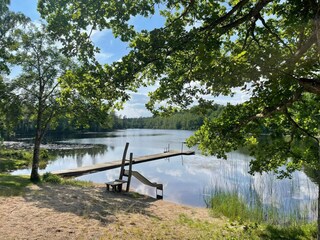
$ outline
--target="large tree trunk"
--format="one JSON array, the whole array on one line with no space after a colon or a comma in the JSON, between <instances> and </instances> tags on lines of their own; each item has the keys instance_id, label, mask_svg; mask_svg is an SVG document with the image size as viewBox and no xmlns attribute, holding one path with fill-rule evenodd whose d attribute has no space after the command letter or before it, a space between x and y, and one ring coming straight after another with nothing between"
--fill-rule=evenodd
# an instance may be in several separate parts
<instances>
[{"instance_id":1,"label":"large tree trunk","mask_svg":"<svg viewBox=\"0 0 320 240\"><path fill-rule=\"evenodd\" d=\"M38 129L35 136L34 149L33 154L32 169L30 179L33 182L39 182L40 180L40 176L38 172L39 167L40 155L40 150L41 138L41 134L39 130L40 129Z\"/></svg>"}]
</instances>

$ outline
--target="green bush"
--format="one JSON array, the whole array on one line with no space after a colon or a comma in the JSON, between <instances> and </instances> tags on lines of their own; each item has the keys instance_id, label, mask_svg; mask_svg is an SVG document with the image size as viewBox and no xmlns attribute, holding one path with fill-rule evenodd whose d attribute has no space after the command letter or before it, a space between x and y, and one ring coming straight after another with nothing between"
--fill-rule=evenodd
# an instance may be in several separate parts
<instances>
[{"instance_id":1,"label":"green bush","mask_svg":"<svg viewBox=\"0 0 320 240\"><path fill-rule=\"evenodd\" d=\"M52 174L48 172L44 174L43 173L42 180L42 181L51 183L56 184L62 184L64 182L63 178L60 177L56 175Z\"/></svg>"},{"instance_id":2,"label":"green bush","mask_svg":"<svg viewBox=\"0 0 320 240\"><path fill-rule=\"evenodd\" d=\"M88 187L93 186L93 184L92 182L76 180L74 179L63 178L59 176L53 174L49 172L43 174L42 179L43 182L46 182L54 184L67 185L82 187Z\"/></svg>"},{"instance_id":3,"label":"green bush","mask_svg":"<svg viewBox=\"0 0 320 240\"><path fill-rule=\"evenodd\" d=\"M43 160L48 160L50 158L49 151L46 149L41 149L40 152L40 159Z\"/></svg>"}]
</instances>

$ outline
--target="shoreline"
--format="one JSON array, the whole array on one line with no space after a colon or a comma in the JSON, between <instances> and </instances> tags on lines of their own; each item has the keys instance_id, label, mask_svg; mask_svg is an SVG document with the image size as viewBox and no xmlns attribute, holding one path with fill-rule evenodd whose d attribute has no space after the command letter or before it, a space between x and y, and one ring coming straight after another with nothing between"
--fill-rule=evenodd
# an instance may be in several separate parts
<instances>
[{"instance_id":1,"label":"shoreline","mask_svg":"<svg viewBox=\"0 0 320 240\"><path fill-rule=\"evenodd\" d=\"M102 144L78 144L66 143L60 142L62 143L57 143L41 144L40 147L41 149L52 150L70 150L87 149L98 148L106 146ZM5 141L2 143L4 147L8 149L19 150L31 150L33 147L33 143L29 143L21 141Z\"/></svg>"}]
</instances>

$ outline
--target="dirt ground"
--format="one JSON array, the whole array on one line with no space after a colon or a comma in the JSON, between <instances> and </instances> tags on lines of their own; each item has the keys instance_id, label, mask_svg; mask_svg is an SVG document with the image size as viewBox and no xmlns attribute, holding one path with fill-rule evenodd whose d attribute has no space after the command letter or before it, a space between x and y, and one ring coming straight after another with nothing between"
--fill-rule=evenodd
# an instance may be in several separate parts
<instances>
[{"instance_id":1,"label":"dirt ground","mask_svg":"<svg viewBox=\"0 0 320 240\"><path fill-rule=\"evenodd\" d=\"M60 185L54 185L47 184L43 185L34 185L28 189L23 196L13 197L0 197L0 239L79 239L122 239L126 238L137 239L194 239L194 236L199 236L194 232L190 233L188 225L177 224L183 215L186 219L208 221L218 226L223 224L221 219L215 219L209 216L208 210L203 208L195 208L183 206L161 200L156 200L148 197L132 194L106 192L104 186L86 187L79 187Z\"/></svg>"}]
</instances>

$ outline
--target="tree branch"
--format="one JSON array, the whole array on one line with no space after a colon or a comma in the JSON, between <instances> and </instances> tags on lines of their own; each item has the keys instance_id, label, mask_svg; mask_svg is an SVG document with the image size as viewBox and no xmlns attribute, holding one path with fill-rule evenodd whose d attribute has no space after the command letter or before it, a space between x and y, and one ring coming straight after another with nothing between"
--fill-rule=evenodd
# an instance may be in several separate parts
<instances>
[{"instance_id":1,"label":"tree branch","mask_svg":"<svg viewBox=\"0 0 320 240\"><path fill-rule=\"evenodd\" d=\"M291 116L290 113L289 113L287 108L286 107L284 112L288 119L295 127L301 131L306 135L311 138L315 140L319 146L319 139L314 136L305 129L303 128L295 121L294 120Z\"/></svg>"},{"instance_id":2,"label":"tree branch","mask_svg":"<svg viewBox=\"0 0 320 240\"><path fill-rule=\"evenodd\" d=\"M285 46L288 50L289 48L290 53L293 54L293 50L279 37L279 35L272 31L270 27L267 24L264 19L259 12L258 17L258 19L262 22L263 26L274 36L275 36L277 40L283 44L283 46Z\"/></svg>"},{"instance_id":3,"label":"tree branch","mask_svg":"<svg viewBox=\"0 0 320 240\"><path fill-rule=\"evenodd\" d=\"M229 30L238 26L246 21L251 18L254 17L258 16L259 13L260 15L260 11L269 3L273 1L271 0L260 0L255 6L255 7L250 10L249 13L242 17L222 27L222 28L224 31L222 32L225 32Z\"/></svg>"},{"instance_id":4,"label":"tree branch","mask_svg":"<svg viewBox=\"0 0 320 240\"><path fill-rule=\"evenodd\" d=\"M229 18L236 12L240 10L241 10L242 7L250 1L248 0L242 0L237 4L227 13L223 16L217 19L211 23L207 26L202 28L201 31L204 30L211 28L211 29L217 26L225 21Z\"/></svg>"},{"instance_id":5,"label":"tree branch","mask_svg":"<svg viewBox=\"0 0 320 240\"><path fill-rule=\"evenodd\" d=\"M291 105L301 97L302 91L301 89L300 89L296 91L291 98L284 102L281 102L274 106L266 108L265 107L261 113L260 113L249 116L246 117L244 121L241 121L241 124L240 124L234 128L235 133L236 132L239 131L241 127L255 120L268 117L277 112L284 112L287 107Z\"/></svg>"},{"instance_id":6,"label":"tree branch","mask_svg":"<svg viewBox=\"0 0 320 240\"><path fill-rule=\"evenodd\" d=\"M317 35L315 31L312 34L305 43L301 45L293 55L286 63L293 64L294 64L309 50L314 43L316 43L317 39Z\"/></svg>"},{"instance_id":7,"label":"tree branch","mask_svg":"<svg viewBox=\"0 0 320 240\"><path fill-rule=\"evenodd\" d=\"M47 97L51 96L55 89L58 87L59 83L56 83L55 86L53 86L51 90L46 94L43 95L43 102L44 102L49 98Z\"/></svg>"},{"instance_id":8,"label":"tree branch","mask_svg":"<svg viewBox=\"0 0 320 240\"><path fill-rule=\"evenodd\" d=\"M176 18L167 26L164 28L169 28L171 26L177 21L185 17L189 11L193 6L195 2L195 0L190 0L190 3L185 9L180 16Z\"/></svg>"},{"instance_id":9,"label":"tree branch","mask_svg":"<svg viewBox=\"0 0 320 240\"><path fill-rule=\"evenodd\" d=\"M319 95L320 95L320 79L317 79L299 78L298 81L301 86L303 86L304 89L309 92L312 93Z\"/></svg>"}]
</instances>

